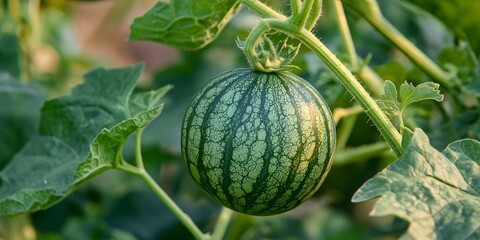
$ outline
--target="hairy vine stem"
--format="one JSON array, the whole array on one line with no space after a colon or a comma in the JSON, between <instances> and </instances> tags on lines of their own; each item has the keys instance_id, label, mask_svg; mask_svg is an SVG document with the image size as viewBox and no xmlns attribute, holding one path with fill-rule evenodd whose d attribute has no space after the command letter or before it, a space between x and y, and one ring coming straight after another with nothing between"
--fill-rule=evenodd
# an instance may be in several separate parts
<instances>
[{"instance_id":1,"label":"hairy vine stem","mask_svg":"<svg viewBox=\"0 0 480 240\"><path fill-rule=\"evenodd\" d=\"M344 3L368 22L379 32L409 58L414 63L435 81L444 87L450 90L454 87L452 81L451 83L452 78L450 74L441 68L423 52L419 49L401 33L388 21L385 18L381 12L376 0L354 0L356 1L349 0Z\"/></svg>"},{"instance_id":2,"label":"hairy vine stem","mask_svg":"<svg viewBox=\"0 0 480 240\"><path fill-rule=\"evenodd\" d=\"M289 21L283 21L285 18L276 18L277 14L267 15L264 14L274 11L258 1L252 0L241 0L246 5L268 19L263 19L255 29L255 34L269 30L274 29L290 36L298 39L317 55L335 74L346 88L359 103L372 120L397 156L401 156L403 152L401 145L401 135L393 125L385 114L352 74L330 50L308 29L304 27L293 26ZM250 46L246 44L246 48Z\"/></svg>"},{"instance_id":3,"label":"hairy vine stem","mask_svg":"<svg viewBox=\"0 0 480 240\"><path fill-rule=\"evenodd\" d=\"M152 190L158 197L172 212L177 218L191 233L195 239L202 240L206 240L210 239L210 235L202 232L199 228L193 221L188 214L185 213L168 195L156 182L146 170L144 167L143 158L141 152L141 137L144 129L142 128L137 131L135 139L135 158L136 166L131 165L122 158L120 153L118 152L116 169L135 175L141 178ZM217 231L217 236L223 235L224 230L221 229Z\"/></svg>"},{"instance_id":4,"label":"hairy vine stem","mask_svg":"<svg viewBox=\"0 0 480 240\"><path fill-rule=\"evenodd\" d=\"M290 0L290 2L292 14L294 16L298 15L298 14L300 10L300 8L302 4L301 0Z\"/></svg>"},{"instance_id":5,"label":"hairy vine stem","mask_svg":"<svg viewBox=\"0 0 480 240\"><path fill-rule=\"evenodd\" d=\"M358 55L357 55L355 47L350 31L345 14L342 2L341 0L329 0L332 7L332 13L337 20L338 27L340 35L349 58L349 62L352 66L353 71L356 71L359 78L366 86L371 93L378 97L383 96L383 86L384 82L382 78L367 65L362 63Z\"/></svg>"}]
</instances>

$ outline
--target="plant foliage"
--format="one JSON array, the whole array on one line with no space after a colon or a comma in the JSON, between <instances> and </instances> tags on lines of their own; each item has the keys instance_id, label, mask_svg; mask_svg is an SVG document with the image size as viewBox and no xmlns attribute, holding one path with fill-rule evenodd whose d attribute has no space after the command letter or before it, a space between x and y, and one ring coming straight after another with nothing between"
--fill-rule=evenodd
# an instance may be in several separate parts
<instances>
[{"instance_id":1,"label":"plant foliage","mask_svg":"<svg viewBox=\"0 0 480 240\"><path fill-rule=\"evenodd\" d=\"M159 98L168 87L151 93L143 93L132 95L132 91L141 72L142 66L138 65L119 69L97 69L85 75L85 83L73 89L71 95L47 101L41 109L41 119L38 134L34 135L26 145L0 173L1 178L0 193L0 215L11 215L24 212L31 212L46 208L58 201L96 175L104 171L115 167L121 159L121 150L128 137L140 128L144 127L159 115L162 108L158 103Z\"/></svg>"},{"instance_id":2,"label":"plant foliage","mask_svg":"<svg viewBox=\"0 0 480 240\"><path fill-rule=\"evenodd\" d=\"M396 215L409 221L410 225L403 238L424 239L475 239L480 237L480 183L480 142L470 139L460 140L452 143L443 151L439 152L429 144L428 138L421 129L416 129L410 144L407 149L405 155L368 181L354 194L352 201L358 202L380 197L371 213L372 216Z\"/></svg>"},{"instance_id":3,"label":"plant foliage","mask_svg":"<svg viewBox=\"0 0 480 240\"><path fill-rule=\"evenodd\" d=\"M196 50L205 46L215 39L225 26L240 8L240 4L238 0L191 1L185 0L173 0L169 3L163 2L159 2L143 16L135 19L131 26L130 40L149 40L167 44L180 48L190 50Z\"/></svg>"}]
</instances>

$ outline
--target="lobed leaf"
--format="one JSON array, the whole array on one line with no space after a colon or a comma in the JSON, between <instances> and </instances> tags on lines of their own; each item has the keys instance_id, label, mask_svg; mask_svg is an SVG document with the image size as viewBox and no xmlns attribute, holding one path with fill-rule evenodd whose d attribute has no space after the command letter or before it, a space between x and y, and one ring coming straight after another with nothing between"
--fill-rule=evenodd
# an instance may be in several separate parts
<instances>
[{"instance_id":1,"label":"lobed leaf","mask_svg":"<svg viewBox=\"0 0 480 240\"><path fill-rule=\"evenodd\" d=\"M172 89L174 87L171 85L166 85L166 86L159 89L146 92L137 93L131 97L129 104L130 114L135 115L139 113L145 109L148 109L153 107L159 104L164 95Z\"/></svg>"},{"instance_id":2,"label":"lobed leaf","mask_svg":"<svg viewBox=\"0 0 480 240\"><path fill-rule=\"evenodd\" d=\"M460 140L450 144L442 153L438 151L430 145L427 137L421 129L416 129L411 142L404 155L368 181L353 195L352 202L364 201L381 196L371 212L372 216L396 215L409 221L410 225L403 238L426 239L474 239L480 237L480 154L480 142L470 139Z\"/></svg>"},{"instance_id":3,"label":"lobed leaf","mask_svg":"<svg viewBox=\"0 0 480 240\"><path fill-rule=\"evenodd\" d=\"M399 114L401 104L398 100L397 91L393 82L392 82L388 80L385 81L384 90L385 94L383 95L382 96L380 101L378 101L378 104L387 115L392 118L397 115Z\"/></svg>"},{"instance_id":4,"label":"lobed leaf","mask_svg":"<svg viewBox=\"0 0 480 240\"><path fill-rule=\"evenodd\" d=\"M153 94L157 98L150 98L149 94L131 95L142 69L141 65L117 69L98 69L93 71L85 76L85 83L74 88L71 95L47 101L41 110L41 117L39 131L0 173L0 215L11 215L24 212L30 212L46 208L63 198L91 178L108 169L114 168L117 162L121 160L121 150L128 137L140 128L144 127L159 115L162 107L158 106L158 94ZM151 103L146 105L131 103L133 98L137 102ZM162 88L157 93L163 92Z\"/></svg>"},{"instance_id":5,"label":"lobed leaf","mask_svg":"<svg viewBox=\"0 0 480 240\"><path fill-rule=\"evenodd\" d=\"M425 100L434 100L438 102L443 101L443 96L439 90L439 84L431 82L421 83L415 87L410 83L404 82L400 87L399 95L401 103L402 103L401 108L402 109L411 104L417 102Z\"/></svg>"},{"instance_id":6,"label":"lobed leaf","mask_svg":"<svg viewBox=\"0 0 480 240\"><path fill-rule=\"evenodd\" d=\"M400 89L398 93L393 82L387 80L385 81L384 90L385 94L381 96L381 100L378 103L379 105L391 118L398 115L401 115L402 111L409 105L416 102L427 100L443 101L443 96L439 90L439 84L431 82L422 83L415 87L410 83L404 82L400 87Z\"/></svg>"},{"instance_id":7,"label":"lobed leaf","mask_svg":"<svg viewBox=\"0 0 480 240\"><path fill-rule=\"evenodd\" d=\"M172 0L169 2L159 2L143 16L135 19L131 26L130 40L150 40L174 46L182 49L191 50L196 50L202 48L207 45L215 39L226 25L240 9L240 1L236 0Z\"/></svg>"}]
</instances>

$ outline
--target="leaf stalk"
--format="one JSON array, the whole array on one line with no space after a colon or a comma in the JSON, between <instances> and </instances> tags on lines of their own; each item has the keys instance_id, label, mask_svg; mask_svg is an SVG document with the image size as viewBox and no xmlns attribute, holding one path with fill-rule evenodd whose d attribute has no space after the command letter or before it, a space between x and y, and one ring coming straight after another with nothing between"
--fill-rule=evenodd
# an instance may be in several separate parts
<instances>
[{"instance_id":1,"label":"leaf stalk","mask_svg":"<svg viewBox=\"0 0 480 240\"><path fill-rule=\"evenodd\" d=\"M177 218L191 233L195 239L199 240L203 240L210 239L210 234L204 234L193 221L188 214L187 214L182 210L180 208L156 182L147 172L144 167L143 158L141 152L141 138L144 128L140 128L136 133L135 144L135 156L136 166L132 166L122 158L121 159L120 163L115 166L117 169L140 177L152 190L158 197L172 212Z\"/></svg>"}]
</instances>

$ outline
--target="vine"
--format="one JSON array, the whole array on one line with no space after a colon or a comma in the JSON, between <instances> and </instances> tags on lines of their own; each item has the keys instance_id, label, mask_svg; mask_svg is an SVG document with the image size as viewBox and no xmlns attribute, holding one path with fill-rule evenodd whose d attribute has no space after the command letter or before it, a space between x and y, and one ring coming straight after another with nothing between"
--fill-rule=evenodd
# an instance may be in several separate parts
<instances>
[{"instance_id":1,"label":"vine","mask_svg":"<svg viewBox=\"0 0 480 240\"><path fill-rule=\"evenodd\" d=\"M256 1L250 0L243 0L242 2L253 10L268 18L262 19L252 32L253 34L248 37L245 46L245 53L253 68L263 70L258 68L256 55L254 47L262 33L271 30L276 30L298 39L318 56L334 73L338 77L340 81L358 102L377 127L392 149L397 156L401 156L403 152L401 145L401 138L400 134L377 104L348 69L341 62L307 27L314 27L310 21L308 26L302 21L290 21L289 19L296 19L294 16L285 20L285 17L277 18L280 14L273 14L265 15L274 11L267 6ZM306 1L302 4L301 12L314 14L302 17L317 19L321 11L318 9L312 11L312 6L321 7L321 3L317 1ZM296 2L295 6L299 6ZM312 3L317 2L317 5Z\"/></svg>"},{"instance_id":2,"label":"vine","mask_svg":"<svg viewBox=\"0 0 480 240\"><path fill-rule=\"evenodd\" d=\"M258 162L248 164L262 167L260 171L230 169L231 162L224 161L208 167L189 160L205 158L209 161L228 159L232 156L214 156L206 151L220 152L221 147L206 149L208 123L225 121L225 126L235 126L234 130L216 127L234 137L238 128L220 113L213 121L202 119L197 133L190 131L189 125L182 127L182 149L191 136L199 137L191 142L202 142L202 147L191 147L192 151L208 157L198 157L185 150L184 158L195 181L202 187L203 183L209 183L211 197L231 209L223 207L211 232L204 232L173 200L147 171L142 154L142 135L145 129L162 111L161 99L171 86L147 92L137 91L136 84L143 70L142 64L118 69L97 69L86 75L83 83L72 90L70 95L46 100L42 108L31 109L41 112L39 128L24 146L0 172L0 215L7 216L46 209L104 171L114 169L136 176L143 181L195 238L203 240L232 238L253 225L253 216L241 214L278 214L291 209L309 198L318 188L332 165L339 166L379 156L390 158L393 152L398 159L367 182L354 194L352 201L356 202L381 197L371 215L384 215L393 213L385 210L394 205L395 215L408 220L412 227L407 234L420 239L431 237L415 230L423 228L424 216L433 216L442 208L442 214L459 222L466 218L477 219L480 204L478 192L473 183L478 159L480 142L468 138L451 143L441 152L431 145L427 136L421 129L409 130L415 123L403 119L404 110L408 105L425 100L444 101L440 86L447 90L453 103L464 104L461 100L471 97L468 107L478 107L479 88L477 82L479 74L464 79L444 70L413 44L385 19L376 0L329 0L347 58L341 62L312 31L322 15L323 0L289 0L291 13L288 17L259 0L214 0L210 1L174 0L169 2L159 1L151 11L136 19L131 26L130 40L152 40L191 50L203 48L216 38L223 28L244 5L261 18L244 41L237 41L252 69L240 69L248 72L249 79L258 79L254 75L274 76L292 74L284 72L275 74L261 73L288 71L301 46L308 48L330 69L356 102L347 107L334 109L332 120L327 104L322 102L323 116L328 114L328 128L310 135L329 133L329 140L315 138L315 144L300 140L301 152L313 145L319 151L318 144L328 142L327 157L314 162L308 157L296 168L306 172L321 172L323 176L314 181L308 192L299 196L263 190L275 188L283 176L273 178L276 185L261 186L261 194L277 197L288 195L275 211L267 212L250 211L260 205L270 207L279 202L278 198L245 204L245 208L235 208L230 200L249 196L237 202L247 202L255 199L257 183L271 182L264 177L273 173L290 174L285 179L307 189L304 179L292 181L292 171L273 166L275 171L270 172L270 156L261 155ZM397 87L393 81L384 80L374 71L358 55L345 14L343 4L368 22L435 82L426 82L416 85L406 82ZM42 45L44 33L40 0L22 1L7 0L0 4L0 18L15 22L15 43L20 44L23 55L18 57L22 70L18 76L0 75L3 86L7 87L4 95L32 93L32 101L40 101L35 89L13 81L35 79L34 48ZM359 114L365 112L386 141L350 147L349 142ZM439 229L448 229L446 236L467 238L475 235L463 235L463 229L451 229L446 225L450 220L441 219L432 226L427 226L432 233ZM191 123L199 116L206 116L215 111L208 103L194 105L209 114L187 110L192 118L184 117ZM233 171L242 177L249 176L252 181L238 188L229 186ZM447 104L438 104L440 118L456 121ZM123 158L124 145L134 133L132 160ZM214 96L216 105L227 91L214 89L208 97L197 95L200 100ZM246 135L245 139L273 139L270 132L263 134L243 129L258 135ZM212 175L222 175L220 181L199 170L222 169ZM287 142L284 126L296 125L289 121L276 127ZM470 215L456 211L458 202L470 204L459 206L474 212ZM445 203L437 200L446 191L452 200ZM272 109L272 98L264 97L260 102ZM241 95L240 86L226 84L237 92L226 96ZM289 153L271 153L266 146L268 154L274 156L288 156L293 150L286 148ZM241 107L222 106L230 115ZM273 114L254 115L253 120L270 118ZM302 109L307 104L277 111L283 113L295 109ZM298 158L287 157L294 162L282 165L289 167L298 163ZM233 83L243 83L244 78L234 78ZM228 204L219 200L228 194ZM431 206L426 210L417 207L423 204ZM212 183L221 185L221 190L213 188ZM257 85L248 88L249 95ZM304 111L313 116L310 107ZM318 94L310 99L323 99ZM229 151L234 138L229 138ZM32 168L39 172L30 176ZM240 76L238 70L230 76ZM279 209L289 204L292 208ZM271 89L258 91L265 94ZM463 97L460 93L474 94ZM255 149L253 144L244 148ZM336 143L338 152L333 156ZM296 127L306 127L301 122ZM479 116L473 110L471 116ZM296 103L301 101L292 100L288 103ZM305 82L314 93L319 94ZM245 100L245 105L254 106ZM478 126L469 130L478 131ZM295 117L302 117L297 111ZM272 122L260 123L266 126Z\"/></svg>"}]
</instances>

